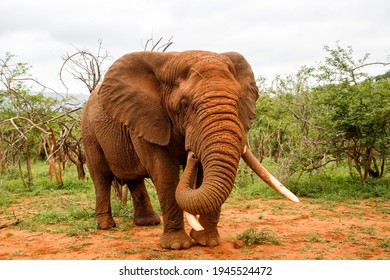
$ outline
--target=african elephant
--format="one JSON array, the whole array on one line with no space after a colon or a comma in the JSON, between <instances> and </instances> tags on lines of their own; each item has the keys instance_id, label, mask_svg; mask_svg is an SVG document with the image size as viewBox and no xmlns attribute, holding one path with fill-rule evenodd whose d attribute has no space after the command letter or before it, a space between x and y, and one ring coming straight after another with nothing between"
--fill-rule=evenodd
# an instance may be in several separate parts
<instances>
[{"instance_id":1,"label":"african elephant","mask_svg":"<svg viewBox=\"0 0 390 280\"><path fill-rule=\"evenodd\" d=\"M263 180L279 192L294 201L299 200L265 170L246 146L246 132L255 113L255 104L258 97L258 90L251 67L241 54L233 52L219 54L205 51L186 51L165 53L149 52L138 52L125 55L119 59L109 68L101 85L91 95L83 111L82 124L82 133L89 171L95 187L96 197L96 219L98 228L105 229L116 226L111 213L110 198L110 187L113 177L127 184L131 192L135 211L134 216L134 223L140 225L160 224L160 219L153 209L144 182L144 178L151 178L156 188L162 212L164 229L159 241L162 248L179 249L189 248L195 242L204 246L216 246L220 242L217 227L222 206L232 189L241 156ZM184 229L183 210L193 228L188 236ZM180 171L182 166L185 170L180 178ZM194 215L200 215L199 220Z\"/></svg>"}]
</instances>

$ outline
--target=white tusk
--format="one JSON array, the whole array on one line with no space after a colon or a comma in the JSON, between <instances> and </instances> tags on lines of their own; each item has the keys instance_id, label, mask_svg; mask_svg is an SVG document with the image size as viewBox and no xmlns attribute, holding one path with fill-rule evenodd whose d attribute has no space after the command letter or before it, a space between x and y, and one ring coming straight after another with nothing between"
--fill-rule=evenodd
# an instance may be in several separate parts
<instances>
[{"instance_id":1,"label":"white tusk","mask_svg":"<svg viewBox=\"0 0 390 280\"><path fill-rule=\"evenodd\" d=\"M204 230L204 229L197 219L194 215L189 213L185 211L182 212L184 212L184 216L188 222L194 230L199 231Z\"/></svg>"},{"instance_id":2,"label":"white tusk","mask_svg":"<svg viewBox=\"0 0 390 280\"><path fill-rule=\"evenodd\" d=\"M288 199L294 202L299 202L299 199L289 190L281 183L271 174L265 169L255 157L249 149L245 146L244 151L242 156L244 160L250 167L259 177L276 191L280 194L284 196Z\"/></svg>"},{"instance_id":3,"label":"white tusk","mask_svg":"<svg viewBox=\"0 0 390 280\"><path fill-rule=\"evenodd\" d=\"M294 202L300 202L298 198L288 189L281 183L271 174L269 174L270 176L270 180L271 180L273 185L277 187L276 191L288 199Z\"/></svg>"}]
</instances>

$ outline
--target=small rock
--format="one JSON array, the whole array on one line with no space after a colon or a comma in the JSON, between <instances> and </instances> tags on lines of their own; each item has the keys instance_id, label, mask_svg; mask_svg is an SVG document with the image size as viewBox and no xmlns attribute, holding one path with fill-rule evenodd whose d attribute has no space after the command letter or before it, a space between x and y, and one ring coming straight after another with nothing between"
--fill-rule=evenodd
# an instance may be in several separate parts
<instances>
[{"instance_id":1,"label":"small rock","mask_svg":"<svg viewBox=\"0 0 390 280\"><path fill-rule=\"evenodd\" d=\"M245 246L245 242L241 240L238 240L234 241L234 247L235 249L239 249Z\"/></svg>"}]
</instances>

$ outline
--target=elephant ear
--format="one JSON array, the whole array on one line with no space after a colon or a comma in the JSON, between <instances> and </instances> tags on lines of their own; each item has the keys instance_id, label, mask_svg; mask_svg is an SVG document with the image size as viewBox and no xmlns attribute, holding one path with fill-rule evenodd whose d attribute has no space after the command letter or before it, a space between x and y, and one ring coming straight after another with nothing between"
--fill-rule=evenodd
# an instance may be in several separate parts
<instances>
[{"instance_id":1,"label":"elephant ear","mask_svg":"<svg viewBox=\"0 0 390 280\"><path fill-rule=\"evenodd\" d=\"M256 105L256 101L259 95L258 90L252 70L249 64L246 60L241 54L234 52L229 52L227 53L223 53L223 55L227 56L232 62L234 66L233 74L238 82L241 86L241 95L239 103L239 117L244 127L245 131L249 129L251 122L255 115Z\"/></svg>"},{"instance_id":2,"label":"elephant ear","mask_svg":"<svg viewBox=\"0 0 390 280\"><path fill-rule=\"evenodd\" d=\"M127 126L130 132L144 139L149 142L163 146L167 145L170 141L171 129L170 121L162 105L161 100L160 83L155 74L154 69L158 68L163 62L164 58L162 53L139 52L126 55L116 61L107 72L98 93L101 105L107 114L112 118Z\"/></svg>"}]
</instances>

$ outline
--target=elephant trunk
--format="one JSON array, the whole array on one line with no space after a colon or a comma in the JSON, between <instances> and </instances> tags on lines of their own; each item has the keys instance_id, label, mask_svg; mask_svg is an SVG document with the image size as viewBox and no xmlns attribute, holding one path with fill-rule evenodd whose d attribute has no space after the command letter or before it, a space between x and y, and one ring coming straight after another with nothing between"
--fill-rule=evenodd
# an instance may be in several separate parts
<instances>
[{"instance_id":1,"label":"elephant trunk","mask_svg":"<svg viewBox=\"0 0 390 280\"><path fill-rule=\"evenodd\" d=\"M199 154L194 154L191 150L188 154L187 163L180 181L176 190L176 199L178 204L184 211L195 215L200 214L208 213L218 209L225 201L228 197L234 185L235 176L242 151L243 143L242 135L244 135L242 128L233 116L229 119L219 120L214 119L201 129L200 135L203 135L205 140L201 141L196 149ZM200 186L196 189L197 175L198 168L202 168L203 174L203 179Z\"/></svg>"}]
</instances>

